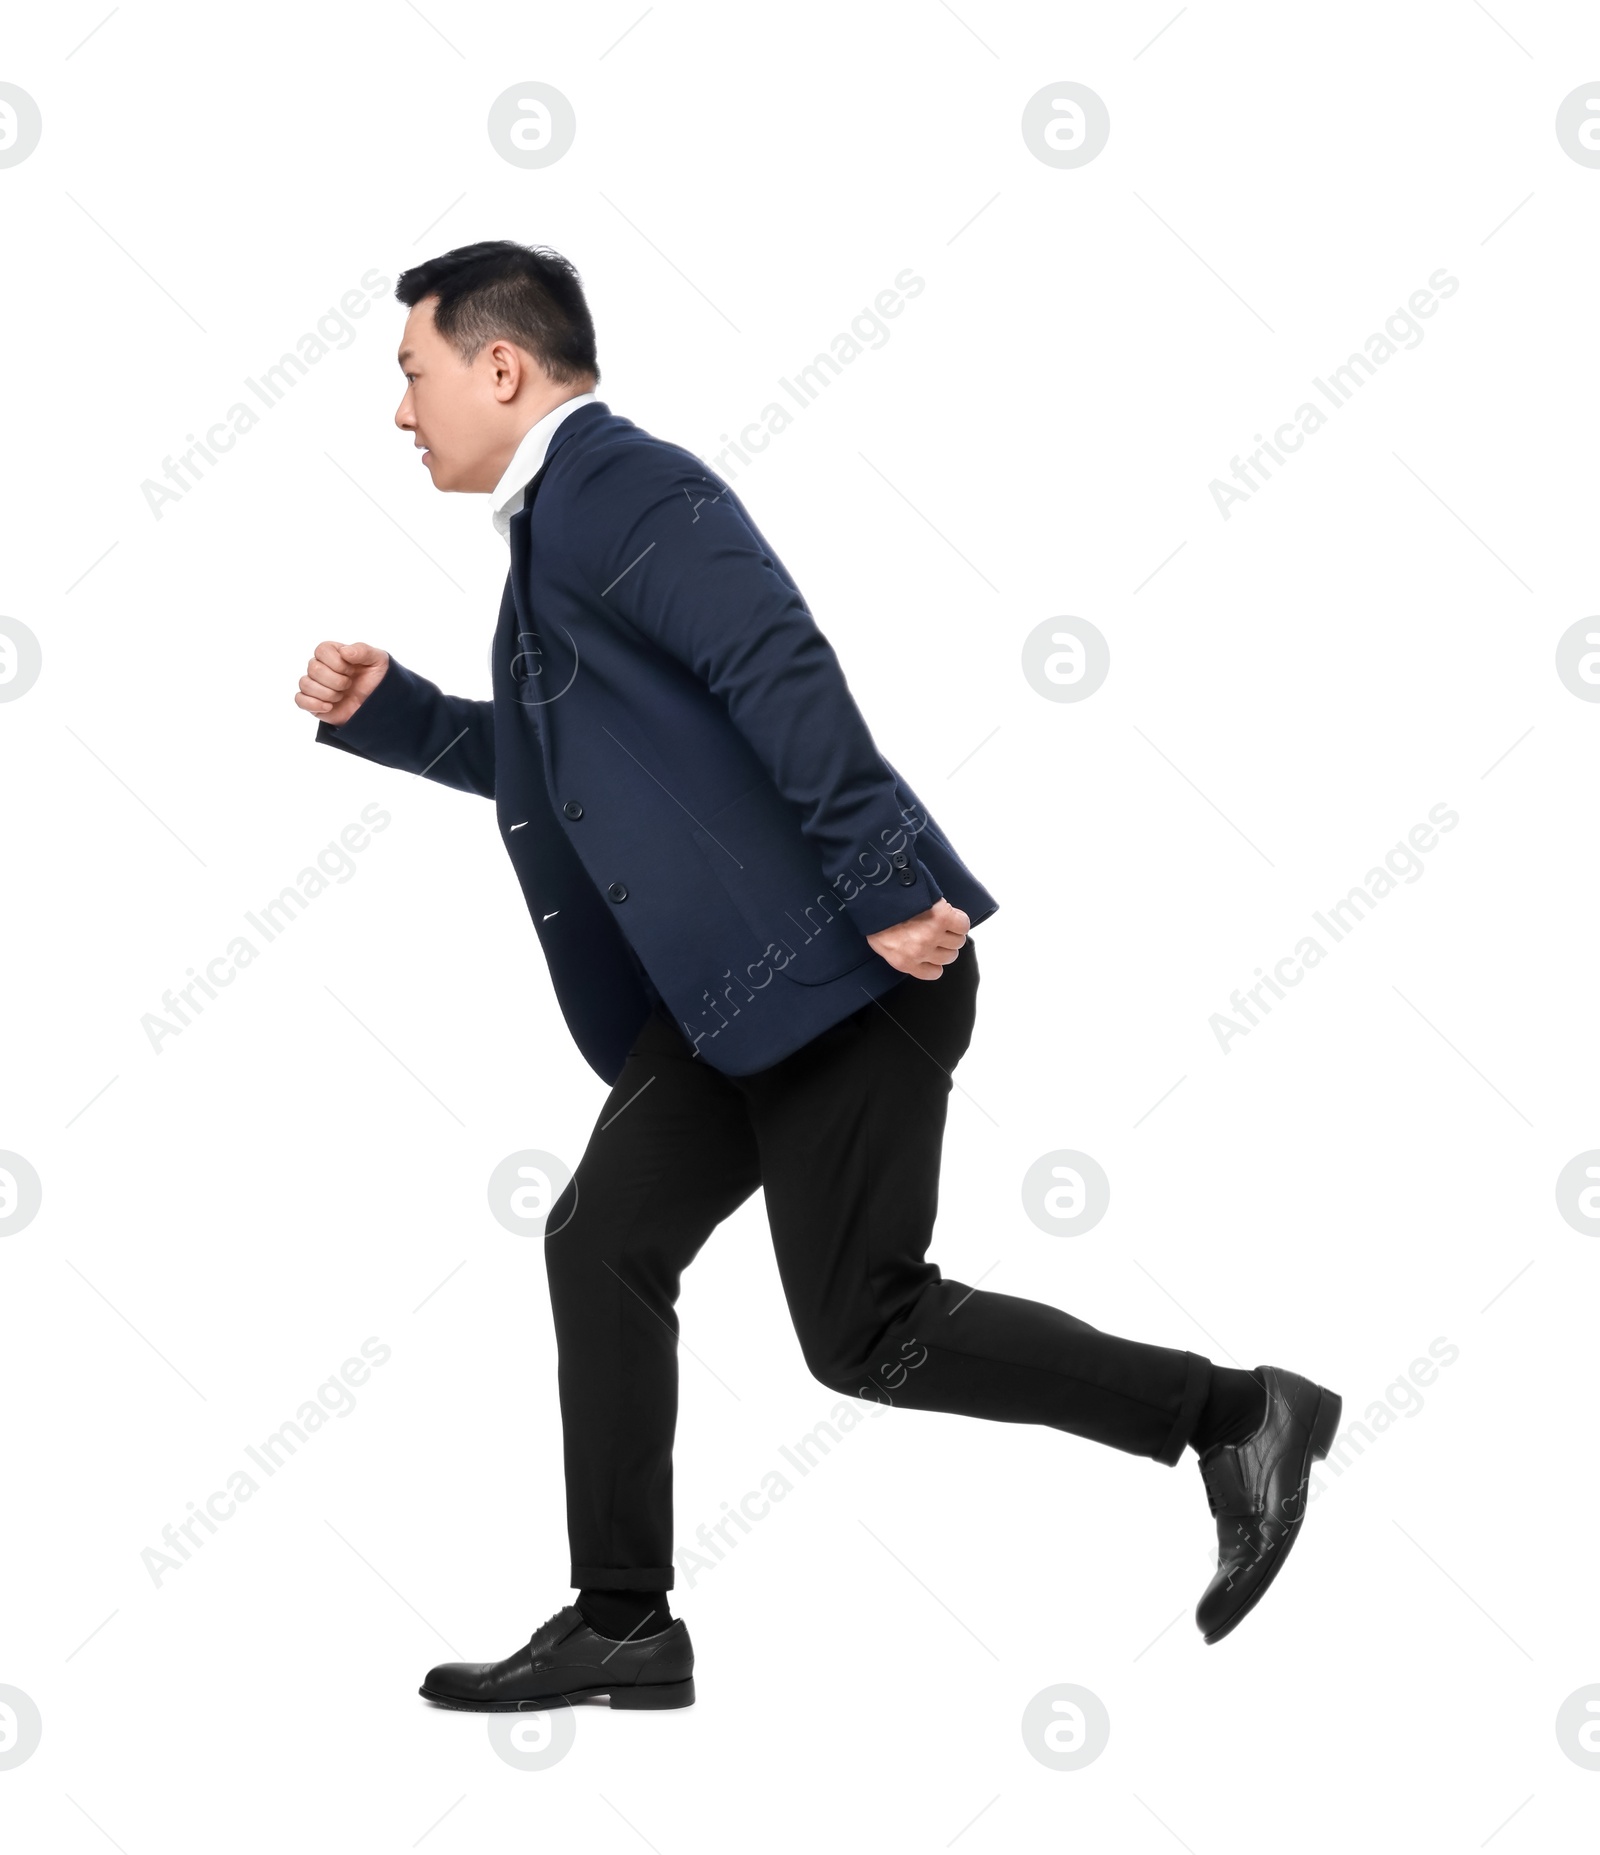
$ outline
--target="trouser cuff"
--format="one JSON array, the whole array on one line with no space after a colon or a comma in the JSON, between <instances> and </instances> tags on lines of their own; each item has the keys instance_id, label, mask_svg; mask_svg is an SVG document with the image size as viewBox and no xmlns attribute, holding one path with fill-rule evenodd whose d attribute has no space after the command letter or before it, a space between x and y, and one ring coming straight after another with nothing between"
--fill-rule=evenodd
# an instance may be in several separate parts
<instances>
[{"instance_id":1,"label":"trouser cuff","mask_svg":"<svg viewBox=\"0 0 1600 1855\"><path fill-rule=\"evenodd\" d=\"M662 1568L628 1568L581 1566L574 1563L571 1567L571 1583L577 1589L610 1590L668 1591L674 1588L675 1567Z\"/></svg>"},{"instance_id":2,"label":"trouser cuff","mask_svg":"<svg viewBox=\"0 0 1600 1855\"><path fill-rule=\"evenodd\" d=\"M1177 1464L1190 1440L1209 1391L1212 1373L1212 1362L1204 1356L1187 1352L1186 1379L1178 1413L1167 1439L1153 1459L1169 1467Z\"/></svg>"}]
</instances>

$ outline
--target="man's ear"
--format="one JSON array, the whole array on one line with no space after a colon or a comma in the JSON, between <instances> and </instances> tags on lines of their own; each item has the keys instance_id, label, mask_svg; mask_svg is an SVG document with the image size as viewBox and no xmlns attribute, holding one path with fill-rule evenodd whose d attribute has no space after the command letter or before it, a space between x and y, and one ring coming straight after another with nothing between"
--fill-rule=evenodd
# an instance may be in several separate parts
<instances>
[{"instance_id":1,"label":"man's ear","mask_svg":"<svg viewBox=\"0 0 1600 1855\"><path fill-rule=\"evenodd\" d=\"M508 403L514 398L526 376L527 360L513 343L502 339L490 343L487 351L491 372L491 385L495 398L502 404Z\"/></svg>"}]
</instances>

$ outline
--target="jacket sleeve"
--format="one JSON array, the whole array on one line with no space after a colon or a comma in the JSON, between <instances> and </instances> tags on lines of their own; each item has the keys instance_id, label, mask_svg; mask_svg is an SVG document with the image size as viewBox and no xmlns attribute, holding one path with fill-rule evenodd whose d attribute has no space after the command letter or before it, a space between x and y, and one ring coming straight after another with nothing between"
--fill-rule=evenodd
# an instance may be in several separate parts
<instances>
[{"instance_id":1,"label":"jacket sleeve","mask_svg":"<svg viewBox=\"0 0 1600 1855\"><path fill-rule=\"evenodd\" d=\"M350 720L337 727L319 721L315 740L383 765L430 778L449 786L493 799L495 786L492 702L444 695L433 683L412 672L391 655L387 672Z\"/></svg>"},{"instance_id":2,"label":"jacket sleeve","mask_svg":"<svg viewBox=\"0 0 1600 1855\"><path fill-rule=\"evenodd\" d=\"M942 897L939 887L915 853L915 832L898 800L894 775L881 757L831 648L796 587L729 494L684 463L662 464L660 454L631 447L602 457L575 491L576 512L566 536L594 596L605 610L684 664L725 703L731 719L780 791L797 811L804 834L848 916L866 935L922 913Z\"/></svg>"}]
</instances>

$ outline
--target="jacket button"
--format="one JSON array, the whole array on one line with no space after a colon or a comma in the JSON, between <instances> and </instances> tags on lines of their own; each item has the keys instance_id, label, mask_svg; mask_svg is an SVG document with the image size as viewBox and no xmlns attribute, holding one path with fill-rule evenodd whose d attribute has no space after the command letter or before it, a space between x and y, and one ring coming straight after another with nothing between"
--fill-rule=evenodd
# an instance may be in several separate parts
<instances>
[{"instance_id":1,"label":"jacket button","mask_svg":"<svg viewBox=\"0 0 1600 1855\"><path fill-rule=\"evenodd\" d=\"M621 903L627 899L628 890L621 882L614 882L608 886L607 894L614 903Z\"/></svg>"},{"instance_id":2,"label":"jacket button","mask_svg":"<svg viewBox=\"0 0 1600 1855\"><path fill-rule=\"evenodd\" d=\"M913 886L917 879L916 874L909 869L904 869L899 872L897 879L902 886Z\"/></svg>"},{"instance_id":3,"label":"jacket button","mask_svg":"<svg viewBox=\"0 0 1600 1855\"><path fill-rule=\"evenodd\" d=\"M905 853L894 853L891 857L891 863L897 869L903 869L907 867L908 861L907 857Z\"/></svg>"},{"instance_id":4,"label":"jacket button","mask_svg":"<svg viewBox=\"0 0 1600 1855\"><path fill-rule=\"evenodd\" d=\"M580 819L583 815L583 806L575 800L568 800L563 807L564 815L571 820Z\"/></svg>"}]
</instances>

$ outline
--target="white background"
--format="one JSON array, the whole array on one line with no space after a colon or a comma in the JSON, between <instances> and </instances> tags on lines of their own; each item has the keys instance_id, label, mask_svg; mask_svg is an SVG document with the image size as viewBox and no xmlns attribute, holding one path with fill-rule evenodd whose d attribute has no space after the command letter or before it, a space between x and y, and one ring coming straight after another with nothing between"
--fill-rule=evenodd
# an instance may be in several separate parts
<instances>
[{"instance_id":1,"label":"white background","mask_svg":"<svg viewBox=\"0 0 1600 1855\"><path fill-rule=\"evenodd\" d=\"M41 680L0 714L9 892L1 1142L39 1170L43 1211L0 1245L5 1515L0 1677L41 1710L40 1750L0 1778L0 1833L17 1849L589 1847L981 1848L1347 1846L1474 1848L1577 1848L1600 1782L1561 1751L1556 1710L1600 1673L1592 1586L1594 1245L1557 1214L1556 1174L1600 1140L1592 1064L1596 707L1557 679L1556 640L1595 608L1594 311L1600 176L1558 145L1557 105L1600 74L1600 18L1578 4L1111 7L916 4L566 8L121 6L14 18L0 75L39 102L43 141L0 179L5 254L1 608L42 640ZM606 404L708 460L908 265L927 288L735 484L835 643L875 733L1002 907L980 932L980 1023L951 1104L935 1260L955 1279L1054 1302L1113 1332L1315 1376L1363 1411L1414 1402L1316 1495L1293 1564L1235 1636L1206 1648L1191 1621L1216 1545L1192 1454L1171 1470L1049 1430L898 1411L861 1425L713 1570L673 1593L697 1644L698 1706L669 1715L580 1710L573 1751L540 1773L497 1758L480 1716L435 1711L415 1691L433 1662L502 1657L569 1596L554 1355L541 1250L493 1221L487 1176L519 1147L577 1158L605 1091L567 1038L488 804L319 748L291 695L318 639L367 637L456 693L480 696L506 558L482 498L438 497L393 421L401 311L389 295L159 521L140 488L361 279L498 236L551 244L578 264L596 317ZM677 1538L738 1500L838 1401L803 1370L756 1199L717 1233L684 1283ZM155 1053L140 1022L373 801L393 823L204 1015ZM1442 802L1461 822L1271 1016L1223 1053L1207 1021ZM1208 489L1442 266L1461 287L1272 481L1223 520ZM358 1399L158 1587L140 1560L373 1335L393 1350ZM1110 1213L1083 1235L1046 1236L1023 1211L1022 1174L1055 1148L1090 1152L1111 1177ZM1106 634L1111 675L1081 704L1041 699L1020 668L1027 634L1070 613ZM565 93L579 131L554 167L514 168L488 142L490 103L526 79ZM1023 142L1024 104L1069 78L1106 100L1110 144L1082 169L1048 167ZM1049 1770L1023 1744L1025 1704L1063 1681L1102 1698L1110 1744L1083 1770ZM1438 1339L1460 1351L1423 1394L1391 1390Z\"/></svg>"}]
</instances>

